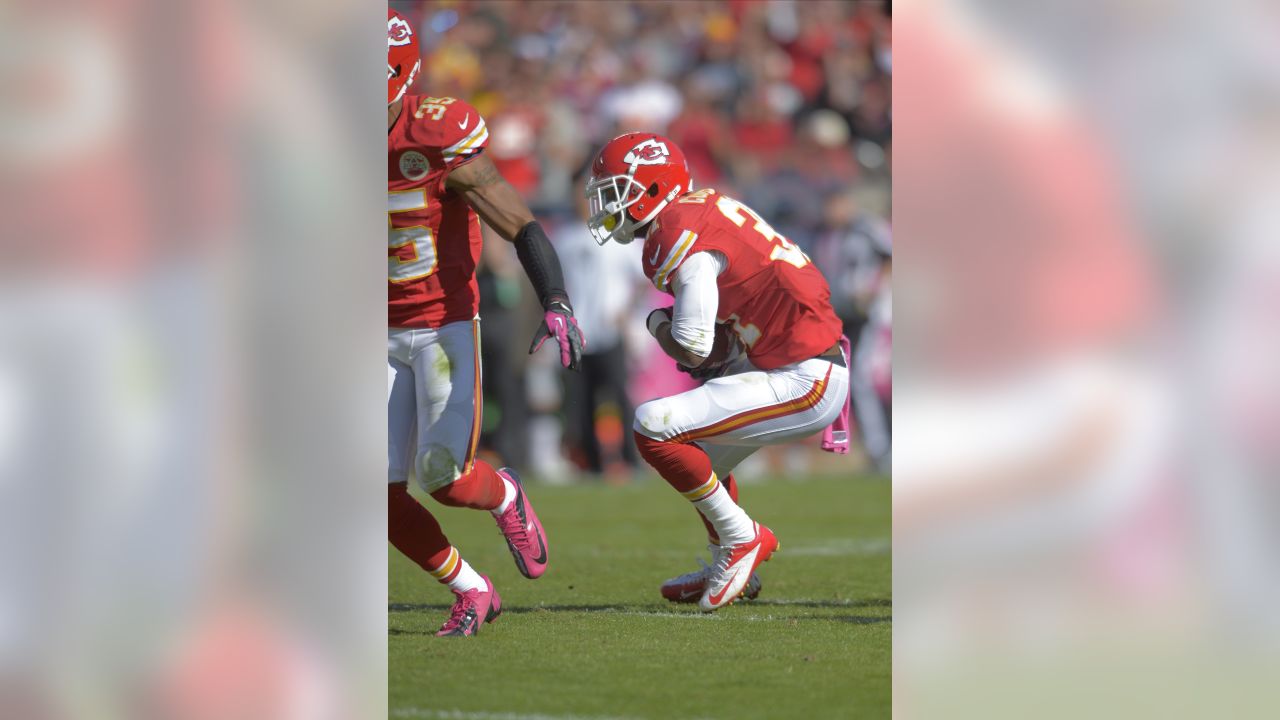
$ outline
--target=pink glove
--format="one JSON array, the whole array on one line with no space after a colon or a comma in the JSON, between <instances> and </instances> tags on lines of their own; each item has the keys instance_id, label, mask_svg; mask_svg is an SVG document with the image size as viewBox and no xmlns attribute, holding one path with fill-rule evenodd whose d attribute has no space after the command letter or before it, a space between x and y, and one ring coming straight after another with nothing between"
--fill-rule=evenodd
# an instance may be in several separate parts
<instances>
[{"instance_id":1,"label":"pink glove","mask_svg":"<svg viewBox=\"0 0 1280 720\"><path fill-rule=\"evenodd\" d=\"M585 339L574 317L572 309L566 301L554 300L547 306L543 321L536 333L530 348L530 354L536 352L548 338L554 337L559 346L562 365L571 370L579 370L582 351L586 344Z\"/></svg>"}]
</instances>

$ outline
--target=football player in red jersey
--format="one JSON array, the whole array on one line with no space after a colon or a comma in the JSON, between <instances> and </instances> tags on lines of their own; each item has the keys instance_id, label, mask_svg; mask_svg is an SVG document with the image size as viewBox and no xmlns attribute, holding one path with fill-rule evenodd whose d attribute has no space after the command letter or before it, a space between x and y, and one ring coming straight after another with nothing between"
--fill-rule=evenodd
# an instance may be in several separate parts
<instances>
[{"instance_id":1,"label":"football player in red jersey","mask_svg":"<svg viewBox=\"0 0 1280 720\"><path fill-rule=\"evenodd\" d=\"M842 342L841 323L830 304L827 282L806 255L748 207L712 189L693 190L684 154L670 140L650 133L628 133L608 142L596 157L586 191L591 207L588 225L598 242L643 240L643 270L658 289L674 296L674 306L652 311L647 327L666 353L696 377L709 378L700 388L643 403L636 411L635 438L642 456L701 513L711 543L713 565L665 582L661 594L678 603L698 601L703 611L712 611L744 595L754 597L760 586L755 570L779 545L769 528L752 520L738 504L732 469L761 446L798 439L848 419L847 343Z\"/></svg>"},{"instance_id":2,"label":"football player in red jersey","mask_svg":"<svg viewBox=\"0 0 1280 720\"><path fill-rule=\"evenodd\" d=\"M565 368L577 369L584 340L575 321L556 253L522 198L484 155L488 134L484 121L468 103L451 97L427 97L407 93L421 64L416 32L402 16L388 11L388 128L389 174L388 237L389 361L389 537L394 546L454 592L457 601L438 635L470 636L501 613L501 599L488 578L474 571L449 542L431 513L407 493L407 481L412 467L423 489L444 505L487 510L493 514L521 573L532 580L546 571L547 545L544 531L514 470L496 469L475 456L481 424L478 293L475 271L482 244L480 220L513 244L544 309L544 318L529 352L554 337Z\"/></svg>"}]
</instances>

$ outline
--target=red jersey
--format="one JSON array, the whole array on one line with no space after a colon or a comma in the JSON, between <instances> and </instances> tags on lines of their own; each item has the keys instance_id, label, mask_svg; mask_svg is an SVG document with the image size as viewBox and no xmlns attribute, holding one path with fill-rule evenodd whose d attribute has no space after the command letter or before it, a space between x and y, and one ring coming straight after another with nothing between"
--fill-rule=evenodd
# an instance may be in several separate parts
<instances>
[{"instance_id":1,"label":"red jersey","mask_svg":"<svg viewBox=\"0 0 1280 720\"><path fill-rule=\"evenodd\" d=\"M643 270L658 289L671 295L670 279L686 258L699 251L718 251L727 259L727 267L718 277L719 298L717 321L731 324L747 348L747 356L755 367L768 370L819 356L837 343L843 326L830 305L828 283L805 254L744 205L710 188L686 194L663 209L652 223L643 248Z\"/></svg>"},{"instance_id":2,"label":"red jersey","mask_svg":"<svg viewBox=\"0 0 1280 720\"><path fill-rule=\"evenodd\" d=\"M479 308L479 296L475 273L482 245L479 218L462 197L445 186L448 172L475 157L487 145L488 133L480 114L466 102L449 97L437 98L406 94L403 99L403 109L388 133L389 168L388 323L390 327L439 327L448 323L475 318Z\"/></svg>"}]
</instances>

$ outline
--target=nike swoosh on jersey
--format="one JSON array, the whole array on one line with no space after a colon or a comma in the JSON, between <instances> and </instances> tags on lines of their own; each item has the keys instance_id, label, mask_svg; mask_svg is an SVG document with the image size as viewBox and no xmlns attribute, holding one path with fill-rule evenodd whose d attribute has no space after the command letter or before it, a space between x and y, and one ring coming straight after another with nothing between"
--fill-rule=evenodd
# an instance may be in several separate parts
<instances>
[{"instance_id":1,"label":"nike swoosh on jersey","mask_svg":"<svg viewBox=\"0 0 1280 720\"><path fill-rule=\"evenodd\" d=\"M661 250L661 246L655 246L654 255L650 258L649 263L651 265L656 265L658 261L658 257Z\"/></svg>"},{"instance_id":2,"label":"nike swoosh on jersey","mask_svg":"<svg viewBox=\"0 0 1280 720\"><path fill-rule=\"evenodd\" d=\"M469 122L469 114L463 118L465 119L459 123L459 128L465 130Z\"/></svg>"}]
</instances>

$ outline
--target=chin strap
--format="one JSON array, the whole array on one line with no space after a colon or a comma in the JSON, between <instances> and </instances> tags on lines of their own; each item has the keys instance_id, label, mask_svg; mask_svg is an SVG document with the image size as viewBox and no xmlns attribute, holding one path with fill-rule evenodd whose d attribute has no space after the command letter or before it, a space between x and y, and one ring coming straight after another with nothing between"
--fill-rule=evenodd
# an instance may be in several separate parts
<instances>
[{"instance_id":1,"label":"chin strap","mask_svg":"<svg viewBox=\"0 0 1280 720\"><path fill-rule=\"evenodd\" d=\"M680 185L676 185L658 205L651 211L643 222L637 225L637 229L646 225L654 219L658 213L677 197L681 195L684 188Z\"/></svg>"},{"instance_id":2,"label":"chin strap","mask_svg":"<svg viewBox=\"0 0 1280 720\"><path fill-rule=\"evenodd\" d=\"M630 229L629 235L626 240L621 240L615 232L609 236L616 242L623 245L628 244L638 237L643 237L647 227L652 223L657 214L663 210L671 201L682 194L682 187L678 185L673 188L661 202L648 214L644 220L636 222Z\"/></svg>"}]
</instances>

